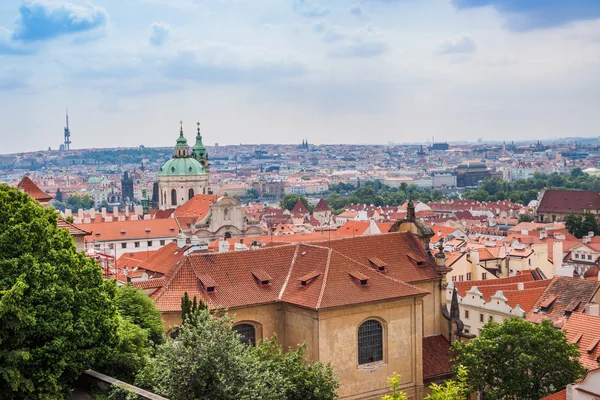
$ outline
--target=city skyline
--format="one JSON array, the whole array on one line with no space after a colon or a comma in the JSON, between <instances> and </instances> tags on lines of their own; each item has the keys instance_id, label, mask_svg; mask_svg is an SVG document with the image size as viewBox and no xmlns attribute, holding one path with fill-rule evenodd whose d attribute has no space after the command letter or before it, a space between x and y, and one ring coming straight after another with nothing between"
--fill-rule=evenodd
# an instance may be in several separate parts
<instances>
[{"instance_id":1,"label":"city skyline","mask_svg":"<svg viewBox=\"0 0 600 400\"><path fill-rule=\"evenodd\" d=\"M56 148L63 141L64 111L68 107L74 149L96 147L171 146L182 118L187 139L192 138L199 120L206 144L273 143L296 143L305 138L312 144L349 143L379 144L424 141L433 135L437 141L543 139L597 136L599 95L597 73L600 62L600 3L590 0L543 2L536 1L480 0L263 1L223 0L211 3L193 0L160 1L156 0L28 1L7 0L0 5L0 79L2 154Z\"/></svg>"}]
</instances>

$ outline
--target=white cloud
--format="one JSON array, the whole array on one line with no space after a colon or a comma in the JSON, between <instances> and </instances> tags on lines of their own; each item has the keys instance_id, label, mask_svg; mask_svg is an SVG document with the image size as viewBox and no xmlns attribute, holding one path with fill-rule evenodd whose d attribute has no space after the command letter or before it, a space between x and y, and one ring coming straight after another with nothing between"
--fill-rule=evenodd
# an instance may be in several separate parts
<instances>
[{"instance_id":1,"label":"white cloud","mask_svg":"<svg viewBox=\"0 0 600 400\"><path fill-rule=\"evenodd\" d=\"M158 22L154 22L150 27L150 34L149 41L151 45L156 46L160 46L166 43L169 39L171 35L171 29L169 25L164 23Z\"/></svg>"},{"instance_id":2,"label":"white cloud","mask_svg":"<svg viewBox=\"0 0 600 400\"><path fill-rule=\"evenodd\" d=\"M467 53L471 53L475 51L477 47L475 41L469 36L465 34L462 34L458 36L453 38L446 38L440 42L437 48L437 54L443 55L448 54Z\"/></svg>"}]
</instances>

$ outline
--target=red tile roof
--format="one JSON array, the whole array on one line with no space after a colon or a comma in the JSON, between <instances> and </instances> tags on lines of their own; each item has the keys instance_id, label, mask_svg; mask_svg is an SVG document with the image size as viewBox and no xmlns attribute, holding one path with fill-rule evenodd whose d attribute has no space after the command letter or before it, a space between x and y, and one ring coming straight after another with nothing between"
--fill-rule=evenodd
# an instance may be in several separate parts
<instances>
[{"instance_id":1,"label":"red tile roof","mask_svg":"<svg viewBox=\"0 0 600 400\"><path fill-rule=\"evenodd\" d=\"M17 186L20 189L34 199L40 202L47 202L53 199L54 197L42 191L28 176L24 176Z\"/></svg>"},{"instance_id":2,"label":"red tile roof","mask_svg":"<svg viewBox=\"0 0 600 400\"><path fill-rule=\"evenodd\" d=\"M86 242L101 241L109 241L139 239L166 237L175 237L179 232L179 227L173 218L164 219L106 222L99 223L92 225L84 225L92 228L92 234L85 238Z\"/></svg>"},{"instance_id":3,"label":"red tile roof","mask_svg":"<svg viewBox=\"0 0 600 400\"><path fill-rule=\"evenodd\" d=\"M84 236L89 235L92 233L91 232L83 229L67 221L62 218L58 218L57 223L58 228L62 228L68 230L71 236Z\"/></svg>"},{"instance_id":4,"label":"red tile roof","mask_svg":"<svg viewBox=\"0 0 600 400\"><path fill-rule=\"evenodd\" d=\"M539 400L566 400L567 398L566 389L565 389L545 397Z\"/></svg>"},{"instance_id":5,"label":"red tile roof","mask_svg":"<svg viewBox=\"0 0 600 400\"><path fill-rule=\"evenodd\" d=\"M331 211L331 208L327 205L326 201L322 198L321 198L313 210L313 212L326 211Z\"/></svg>"},{"instance_id":6,"label":"red tile roof","mask_svg":"<svg viewBox=\"0 0 600 400\"><path fill-rule=\"evenodd\" d=\"M579 359L583 367L590 370L596 369L600 367L599 358L600 360L600 346L597 345L600 338L600 317L596 316L579 313L573 313L563 326L563 330L566 332L567 340L571 343L576 343L579 345L580 355ZM592 351L587 350L592 347Z\"/></svg>"},{"instance_id":7,"label":"red tile roof","mask_svg":"<svg viewBox=\"0 0 600 400\"><path fill-rule=\"evenodd\" d=\"M423 366L423 379L432 378L442 375L450 374L452 371L452 365L451 361L452 357L450 353L451 346L447 339L441 335L435 335L423 337L422 342Z\"/></svg>"},{"instance_id":8,"label":"red tile roof","mask_svg":"<svg viewBox=\"0 0 600 400\"><path fill-rule=\"evenodd\" d=\"M546 190L537 209L537 213L581 213L585 210L600 210L600 194L595 191L565 190Z\"/></svg>"},{"instance_id":9,"label":"red tile roof","mask_svg":"<svg viewBox=\"0 0 600 400\"><path fill-rule=\"evenodd\" d=\"M581 303L575 308L574 312L582 311L586 304L592 301L597 292L600 287L600 282L567 277L558 276L554 277L544 292L536 302L532 309L527 314L526 319L537 324L546 318L550 319L556 328L562 328L569 317L566 312L566 308L574 300L581 300Z\"/></svg>"},{"instance_id":10,"label":"red tile roof","mask_svg":"<svg viewBox=\"0 0 600 400\"><path fill-rule=\"evenodd\" d=\"M218 253L191 253L175 267L165 285L153 295L157 306L163 312L180 310L180 298L187 291L189 295L199 297L212 308L219 307L232 308L254 304L261 304L282 301L313 309L318 309L411 296L422 296L428 293L406 282L439 279L434 263L418 245L410 233L394 233L384 235L353 238L310 244L285 245L255 250ZM405 254L409 250L418 253L428 260L423 266L416 266L408 260ZM203 276L210 276L217 286L213 293L205 293L199 282ZM377 257L389 265L384 273L377 271L370 264L367 257ZM253 274L258 270L272 278L269 286L260 285ZM367 278L367 284L363 285L350 277L350 273ZM306 285L301 285L301 280L306 279L309 274L313 279Z\"/></svg>"},{"instance_id":11,"label":"red tile roof","mask_svg":"<svg viewBox=\"0 0 600 400\"><path fill-rule=\"evenodd\" d=\"M204 220L210 213L210 206L217 201L217 196L198 194L180 206L176 208L172 215L176 218L181 219L180 224L184 218L186 223L189 218L193 222Z\"/></svg>"},{"instance_id":12,"label":"red tile roof","mask_svg":"<svg viewBox=\"0 0 600 400\"><path fill-rule=\"evenodd\" d=\"M294 206L290 212L292 215L301 214L305 214L309 212L300 199L299 198L297 202Z\"/></svg>"}]
</instances>

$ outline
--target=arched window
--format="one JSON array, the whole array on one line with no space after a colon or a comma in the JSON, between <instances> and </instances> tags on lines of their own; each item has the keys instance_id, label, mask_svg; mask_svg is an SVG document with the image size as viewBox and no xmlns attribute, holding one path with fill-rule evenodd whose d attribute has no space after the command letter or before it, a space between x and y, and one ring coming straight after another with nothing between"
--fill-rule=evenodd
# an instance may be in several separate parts
<instances>
[{"instance_id":1,"label":"arched window","mask_svg":"<svg viewBox=\"0 0 600 400\"><path fill-rule=\"evenodd\" d=\"M176 204L177 206L177 193L175 189L172 189L171 192L171 205L175 206Z\"/></svg>"},{"instance_id":2,"label":"arched window","mask_svg":"<svg viewBox=\"0 0 600 400\"><path fill-rule=\"evenodd\" d=\"M230 232L225 232L224 237L226 239L230 239L232 236Z\"/></svg>"},{"instance_id":3,"label":"arched window","mask_svg":"<svg viewBox=\"0 0 600 400\"><path fill-rule=\"evenodd\" d=\"M240 338L241 342L245 344L255 346L256 344L256 330L254 326L246 323L244 323L233 326L233 330L238 333L241 337Z\"/></svg>"},{"instance_id":4,"label":"arched window","mask_svg":"<svg viewBox=\"0 0 600 400\"><path fill-rule=\"evenodd\" d=\"M190 188L188 194L189 199L192 199L194 196L194 189L192 188Z\"/></svg>"},{"instance_id":5,"label":"arched window","mask_svg":"<svg viewBox=\"0 0 600 400\"><path fill-rule=\"evenodd\" d=\"M229 210L226 208L224 211L224 220L229 220Z\"/></svg>"},{"instance_id":6,"label":"arched window","mask_svg":"<svg viewBox=\"0 0 600 400\"><path fill-rule=\"evenodd\" d=\"M381 323L376 320L367 320L359 327L358 334L358 357L359 365L383 360L383 328Z\"/></svg>"}]
</instances>

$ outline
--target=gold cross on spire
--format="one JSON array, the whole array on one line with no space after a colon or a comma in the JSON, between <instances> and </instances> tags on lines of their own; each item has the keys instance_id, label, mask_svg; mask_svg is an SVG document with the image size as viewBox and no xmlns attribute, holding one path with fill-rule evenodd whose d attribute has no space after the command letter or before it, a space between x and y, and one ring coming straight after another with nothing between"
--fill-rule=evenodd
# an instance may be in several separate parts
<instances>
[{"instance_id":1,"label":"gold cross on spire","mask_svg":"<svg viewBox=\"0 0 600 400\"><path fill-rule=\"evenodd\" d=\"M180 120L180 133L183 133L183 128L182 125L183 127L183 122L184 121Z\"/></svg>"}]
</instances>

